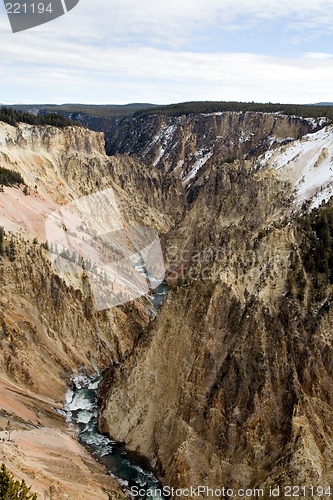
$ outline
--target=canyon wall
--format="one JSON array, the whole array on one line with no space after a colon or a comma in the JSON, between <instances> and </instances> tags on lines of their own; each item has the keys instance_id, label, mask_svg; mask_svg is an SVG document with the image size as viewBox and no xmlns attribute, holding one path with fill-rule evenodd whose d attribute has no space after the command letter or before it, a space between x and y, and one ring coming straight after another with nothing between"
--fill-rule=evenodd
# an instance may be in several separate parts
<instances>
[{"instance_id":1,"label":"canyon wall","mask_svg":"<svg viewBox=\"0 0 333 500\"><path fill-rule=\"evenodd\" d=\"M319 119L306 119L274 113L244 112L217 112L219 113L185 115L177 117L152 114L142 118L125 118L118 123L116 127L106 133L106 151L111 155L124 153L137 156L145 164L155 166L168 172L173 170L186 184L191 180L206 162L231 161L237 158L251 158L273 146L296 139L323 126L323 122Z\"/></svg>"},{"instance_id":2,"label":"canyon wall","mask_svg":"<svg viewBox=\"0 0 333 500\"><path fill-rule=\"evenodd\" d=\"M180 487L201 485L239 487L278 484L333 484L332 373L332 278L330 274L333 231L331 205L318 205L331 197L332 128L314 121L268 113L217 113L182 117L151 116L143 120L130 118L120 121L108 149L117 155L108 158L104 150L104 136L84 129L0 125L0 166L19 171L28 187L6 186L0 194L0 226L4 226L3 254L0 260L0 326L1 330L0 387L2 394L1 426L9 419L17 434L17 449L6 442L2 459L10 458L11 468L41 494L54 486L57 498L100 499L123 494L73 440L61 415L64 394L72 373L83 368L88 374L107 368L100 390L100 428L132 450L146 456L156 467L164 484ZM97 311L89 280L59 275L50 258L46 243L45 222L51 212L75 200L111 188L116 193L125 231L136 224L156 229L162 241L170 291L155 320L146 297L106 311ZM311 212L305 196L316 197L316 212ZM64 443L54 463L49 461L59 441ZM42 443L38 458L31 443Z\"/></svg>"},{"instance_id":3,"label":"canyon wall","mask_svg":"<svg viewBox=\"0 0 333 500\"><path fill-rule=\"evenodd\" d=\"M0 273L0 340L1 344L0 367L1 414L0 424L4 430L9 420L16 436L16 444L5 443L3 459L18 477L22 477L40 494L54 490L53 498L76 498L85 499L108 498L107 492L123 496L116 482L108 477L87 453L75 442L61 413L71 375L80 371L93 374L122 361L134 348L143 330L150 323L151 303L144 297L119 307L102 311L97 310L88 278L75 279L69 274L60 276L51 258L46 240L45 223L52 212L81 197L111 188L117 197L124 230L132 225L148 226L163 234L171 228L182 214L185 200L179 181L150 172L137 161L128 157L109 158L105 155L103 134L76 127L61 129L20 124L16 128L0 122L0 155L1 167L15 170L23 176L26 186L4 186L0 194L0 224L5 232L1 240ZM47 456L54 453L53 465ZM41 449L36 448L35 443L41 443Z\"/></svg>"},{"instance_id":4,"label":"canyon wall","mask_svg":"<svg viewBox=\"0 0 333 500\"><path fill-rule=\"evenodd\" d=\"M171 289L158 317L141 338L136 349L120 367L110 368L100 392L100 427L112 436L125 442L129 448L146 455L159 470L163 483L176 487L207 485L213 487L224 485L235 489L243 487L266 487L266 499L269 485L333 485L333 401L331 396L332 378L332 283L328 269L321 263L322 251L315 250L314 242L321 239L324 226L330 242L332 206L318 208L310 222L308 209L294 211L294 184L282 168L276 171L263 159L261 164L240 160L228 163L205 164L189 190L192 195L183 221L167 234L166 253ZM287 155L286 168L298 161L298 179L302 178L301 167L315 172L322 149L314 140L313 158L307 151L300 166L301 151L290 157L286 148L280 153ZM330 128L326 133L326 143L333 134ZM317 262L309 268L309 256ZM311 139L307 135L301 150Z\"/></svg>"}]
</instances>

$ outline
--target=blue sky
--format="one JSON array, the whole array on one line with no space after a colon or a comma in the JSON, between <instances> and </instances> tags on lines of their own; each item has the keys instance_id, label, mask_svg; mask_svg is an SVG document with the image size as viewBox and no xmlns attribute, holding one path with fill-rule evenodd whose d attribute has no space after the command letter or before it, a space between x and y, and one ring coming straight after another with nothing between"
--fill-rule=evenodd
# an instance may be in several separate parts
<instances>
[{"instance_id":1,"label":"blue sky","mask_svg":"<svg viewBox=\"0 0 333 500\"><path fill-rule=\"evenodd\" d=\"M194 100L235 100L307 103L333 100L333 0L294 0L291 6L289 0L212 0L169 0L163 3L150 0L82 0L72 11L48 24L20 33L12 34L3 4L0 9L0 103L58 103L71 102L94 103L116 103L143 102L166 103Z\"/></svg>"}]
</instances>

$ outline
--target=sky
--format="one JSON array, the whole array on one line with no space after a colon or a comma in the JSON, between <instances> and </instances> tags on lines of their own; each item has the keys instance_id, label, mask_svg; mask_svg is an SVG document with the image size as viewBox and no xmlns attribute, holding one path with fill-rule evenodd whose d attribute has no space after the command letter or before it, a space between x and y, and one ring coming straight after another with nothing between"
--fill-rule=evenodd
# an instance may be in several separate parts
<instances>
[{"instance_id":1,"label":"sky","mask_svg":"<svg viewBox=\"0 0 333 500\"><path fill-rule=\"evenodd\" d=\"M0 1L0 102L5 104L22 103L68 103L121 104L139 102L162 104L198 100L225 100L294 103L333 102L333 0L227 0L81 0L73 10L49 23L23 32L12 34L3 3Z\"/></svg>"}]
</instances>

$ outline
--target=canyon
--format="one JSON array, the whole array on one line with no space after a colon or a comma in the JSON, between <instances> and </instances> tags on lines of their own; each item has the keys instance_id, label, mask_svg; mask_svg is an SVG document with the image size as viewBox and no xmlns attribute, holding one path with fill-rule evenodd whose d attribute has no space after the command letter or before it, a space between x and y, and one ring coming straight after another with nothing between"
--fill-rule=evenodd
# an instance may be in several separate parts
<instances>
[{"instance_id":1,"label":"canyon","mask_svg":"<svg viewBox=\"0 0 333 500\"><path fill-rule=\"evenodd\" d=\"M0 224L5 230L5 248L14 247L13 260L4 256L0 259L1 389L1 428L10 420L15 442L2 442L2 460L39 494L49 498L125 498L122 490L78 444L62 413L64 396L73 373L83 372L89 375L105 370L99 391L99 428L132 451L149 459L163 484L177 487L225 485L232 488L295 484L333 486L332 315L332 282L328 267L316 257L309 266L311 251L322 236L330 249L333 171L333 128L325 121L273 113L243 112L207 113L176 117L153 115L143 118L123 118L107 135L82 128L0 124L0 166L20 172L29 189L27 195L22 188L6 186L0 194ZM88 280L58 275L46 247L45 221L51 212L77 199L110 188L115 191L125 228L135 224L153 228L159 235L163 250L169 292L156 317L151 315L147 296L108 310L97 310Z\"/></svg>"},{"instance_id":2,"label":"canyon","mask_svg":"<svg viewBox=\"0 0 333 500\"><path fill-rule=\"evenodd\" d=\"M0 155L2 167L19 171L28 186L28 194L22 187L6 186L0 194L0 224L5 230L4 247L13 249L10 260L5 253L0 263L1 283L0 316L1 333L1 422L3 430L11 422L15 444L7 441L3 446L3 460L39 494L54 490L53 498L108 498L106 491L115 491L123 495L116 482L105 475L84 450L80 449L61 414L64 404L64 397L72 374L83 368L87 374L95 373L121 360L133 349L141 330L150 322L149 313L145 297L120 308L98 311L94 305L91 291L86 279L79 281L70 276L66 280L61 278L52 264L46 245L45 224L49 213L80 196L110 187L119 194L124 224L131 222L151 225L165 232L173 225L181 206L170 201L170 214L167 209L170 185L177 194L177 183L173 179L158 181L159 175L147 175L144 167L128 158L110 159L105 155L103 135L78 128L68 128L64 131L50 127L37 127L21 124L16 127L0 124ZM163 215L157 209L163 199ZM126 180L126 192L121 187ZM157 186L152 194L150 186ZM132 173L135 166L135 179ZM133 191L136 195L132 202Z\"/></svg>"}]
</instances>

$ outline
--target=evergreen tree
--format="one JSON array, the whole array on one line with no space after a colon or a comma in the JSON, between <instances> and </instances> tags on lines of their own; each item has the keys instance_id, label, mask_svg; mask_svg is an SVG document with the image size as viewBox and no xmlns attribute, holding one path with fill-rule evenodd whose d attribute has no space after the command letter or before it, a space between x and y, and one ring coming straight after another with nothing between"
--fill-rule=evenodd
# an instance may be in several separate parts
<instances>
[{"instance_id":1,"label":"evergreen tree","mask_svg":"<svg viewBox=\"0 0 333 500\"><path fill-rule=\"evenodd\" d=\"M15 245L13 239L11 239L11 240L8 247L6 249L6 254L10 261L12 262L15 260L16 254Z\"/></svg>"},{"instance_id":2,"label":"evergreen tree","mask_svg":"<svg viewBox=\"0 0 333 500\"><path fill-rule=\"evenodd\" d=\"M61 115L57 113L49 113L45 115L33 115L29 113L5 107L0 107L0 121L7 123L13 126L17 126L18 123L22 122L27 123L31 125L49 125L61 128L68 126L78 126L82 127L82 125Z\"/></svg>"},{"instance_id":3,"label":"evergreen tree","mask_svg":"<svg viewBox=\"0 0 333 500\"><path fill-rule=\"evenodd\" d=\"M2 167L0 167L0 185L5 186L9 186L16 185L25 184L24 180L19 172L9 169Z\"/></svg>"},{"instance_id":4,"label":"evergreen tree","mask_svg":"<svg viewBox=\"0 0 333 500\"><path fill-rule=\"evenodd\" d=\"M21 481L15 480L13 475L9 472L3 463L0 468L0 500L37 500L37 495L30 492L31 488L27 486L24 480Z\"/></svg>"},{"instance_id":5,"label":"evergreen tree","mask_svg":"<svg viewBox=\"0 0 333 500\"><path fill-rule=\"evenodd\" d=\"M3 227L1 225L0 227L0 256L3 256L4 252L4 243L5 231Z\"/></svg>"}]
</instances>

